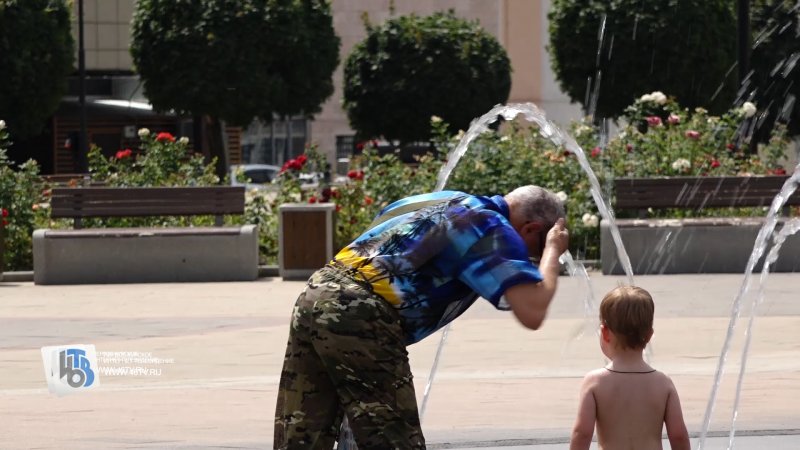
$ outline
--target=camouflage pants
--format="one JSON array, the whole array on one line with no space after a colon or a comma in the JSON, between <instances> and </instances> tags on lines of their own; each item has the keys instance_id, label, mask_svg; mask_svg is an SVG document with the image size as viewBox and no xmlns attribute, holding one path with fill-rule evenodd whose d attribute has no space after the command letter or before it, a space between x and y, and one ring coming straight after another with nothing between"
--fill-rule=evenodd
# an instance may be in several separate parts
<instances>
[{"instance_id":1,"label":"camouflage pants","mask_svg":"<svg viewBox=\"0 0 800 450\"><path fill-rule=\"evenodd\" d=\"M386 301L345 278L334 268L326 267L313 275L295 305L277 400L274 445L275 449L332 449L339 432L342 413L346 414L359 449L425 449L424 439L421 431L413 383L399 315Z\"/></svg>"}]
</instances>

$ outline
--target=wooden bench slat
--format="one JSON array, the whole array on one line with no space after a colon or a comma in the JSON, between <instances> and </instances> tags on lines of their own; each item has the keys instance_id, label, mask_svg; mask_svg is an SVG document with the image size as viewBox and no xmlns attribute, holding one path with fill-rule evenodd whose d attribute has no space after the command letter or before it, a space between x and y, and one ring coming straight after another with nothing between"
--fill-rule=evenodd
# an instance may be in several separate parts
<instances>
[{"instance_id":1,"label":"wooden bench slat","mask_svg":"<svg viewBox=\"0 0 800 450\"><path fill-rule=\"evenodd\" d=\"M244 210L244 187L225 187L183 187L161 188L56 188L52 190L51 207L51 216L59 218L159 216L178 215L205 215L242 214Z\"/></svg>"},{"instance_id":2,"label":"wooden bench slat","mask_svg":"<svg viewBox=\"0 0 800 450\"><path fill-rule=\"evenodd\" d=\"M152 208L132 209L134 208L122 210L113 208L100 208L89 210L74 210L74 212L61 214L52 216L58 218L88 218L93 217L97 218L108 217L132 217L145 216L149 217L156 216L193 216L229 214L237 214L236 210L198 210L194 208L185 207L187 208L172 208L156 209Z\"/></svg>"},{"instance_id":3,"label":"wooden bench slat","mask_svg":"<svg viewBox=\"0 0 800 450\"><path fill-rule=\"evenodd\" d=\"M614 181L617 209L668 208L738 207L757 207L770 205L788 177L782 176L761 176L757 177L680 177L664 179L652 178L641 178L619 179ZM787 201L787 205L800 205L800 193L796 193Z\"/></svg>"},{"instance_id":4,"label":"wooden bench slat","mask_svg":"<svg viewBox=\"0 0 800 450\"><path fill-rule=\"evenodd\" d=\"M157 229L147 228L108 228L92 229L70 230L48 230L45 234L46 238L63 239L88 238L86 239L111 237L120 238L138 238L146 236L228 236L239 235L241 232L238 227L198 227L190 228L186 227L184 228L161 228Z\"/></svg>"},{"instance_id":5,"label":"wooden bench slat","mask_svg":"<svg viewBox=\"0 0 800 450\"><path fill-rule=\"evenodd\" d=\"M79 188L54 188L52 192L53 196L93 198L129 198L133 197L142 198L200 198L210 196L240 196L244 194L244 187L230 186L232 187L184 187L162 188L143 188L125 187L109 188L105 187Z\"/></svg>"},{"instance_id":6,"label":"wooden bench slat","mask_svg":"<svg viewBox=\"0 0 800 450\"><path fill-rule=\"evenodd\" d=\"M60 198L51 200L51 206L59 208L64 208L88 206L99 205L118 205L123 207L141 205L145 206L154 205L174 205L178 206L183 205L196 205L199 207L209 207L232 206L243 204L243 200L234 198L214 198L182 199L140 199L136 198L130 199L90 199L68 198Z\"/></svg>"}]
</instances>

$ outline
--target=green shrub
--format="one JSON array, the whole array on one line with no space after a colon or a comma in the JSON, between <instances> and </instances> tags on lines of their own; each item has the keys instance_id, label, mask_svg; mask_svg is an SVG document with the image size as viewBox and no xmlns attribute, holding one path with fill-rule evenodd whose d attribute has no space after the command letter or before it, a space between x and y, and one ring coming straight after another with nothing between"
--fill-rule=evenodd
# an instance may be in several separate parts
<instances>
[{"instance_id":1,"label":"green shrub","mask_svg":"<svg viewBox=\"0 0 800 450\"><path fill-rule=\"evenodd\" d=\"M495 38L480 27L478 23L459 19L451 12L422 17L412 15L393 18L378 26L367 25L367 38L356 45L346 61L344 69L344 105L352 127L365 138L382 137L403 142L426 141L431 137L428 118L434 115L440 116L455 129L467 127L472 119L499 103L505 103L510 91L510 63L505 51Z\"/></svg>"},{"instance_id":2,"label":"green shrub","mask_svg":"<svg viewBox=\"0 0 800 450\"><path fill-rule=\"evenodd\" d=\"M15 168L13 162L8 159L6 151L10 143L9 134L4 121L0 120L0 213L3 224L4 254L0 255L5 271L28 270L32 267L32 233L37 223L47 223L47 213L44 206L43 189L39 176L39 167L35 161L30 160L20 165Z\"/></svg>"},{"instance_id":3,"label":"green shrub","mask_svg":"<svg viewBox=\"0 0 800 450\"><path fill-rule=\"evenodd\" d=\"M748 103L715 117L700 107L690 110L658 92L644 95L625 111L632 123L622 126L620 133L601 148L597 129L588 121L574 122L570 130L600 181L604 197L613 199L612 180L621 177L786 175L786 169L781 166L788 144L785 127L776 127L769 141L758 146L755 154L744 151L751 145L738 131L758 112ZM395 153L379 155L369 143L354 161L345 181L332 186L324 182L312 188L301 185L300 174L323 172L326 159L311 145L304 154L286 163L271 189L247 191L245 215L226 218L229 223L251 223L259 226L260 263L276 264L278 251L278 206L284 203L335 203L337 212L335 236L337 248L346 245L365 230L378 212L388 204L403 197L432 191L445 158L458 142L462 134L450 134L448 125L436 116L429 122L436 152L419 157L414 165L404 164ZM445 187L480 195L504 194L519 186L533 183L548 188L565 200L571 237L570 251L577 259L599 259L599 217L590 192L588 179L574 154L542 137L536 127L514 122L479 136L456 167ZM196 186L218 184L212 165L204 165L200 157L186 154L186 142L162 133L154 135L142 129L142 148L135 151L124 149L108 159L96 148L91 151L90 166L93 179L115 186ZM9 209L9 233L6 256L12 269L30 268L30 236L34 227L69 227L67 221L48 221L46 197L42 197L43 186L38 182L38 168L32 161L13 171L3 150L9 136L0 129L0 207ZM86 222L93 226L183 226L212 224L211 217L187 218L115 218ZM652 217L679 217L713 215L764 215L761 208L714 209L697 211L671 210L651 212Z\"/></svg>"},{"instance_id":4,"label":"green shrub","mask_svg":"<svg viewBox=\"0 0 800 450\"><path fill-rule=\"evenodd\" d=\"M563 91L575 102L581 103L587 112L593 112L596 118L617 118L628 104L642 94L660 89L677 97L681 103L691 108L703 106L715 113L722 113L732 102L736 89L735 77L726 78L726 74L735 62L736 22L732 2L728 0L673 0L653 1L631 0L554 0L549 15L550 52L553 69ZM594 112L590 103L595 91L599 94ZM588 87L587 80L593 80Z\"/></svg>"},{"instance_id":5,"label":"green shrub","mask_svg":"<svg viewBox=\"0 0 800 450\"><path fill-rule=\"evenodd\" d=\"M93 181L104 183L111 187L158 187L209 186L218 184L220 180L214 173L214 162L206 165L201 154L189 155L187 151L188 138L177 139L169 133L163 132L155 134L144 128L139 130L141 149L121 149L113 156L105 157L99 147L92 147L89 152L89 171ZM213 225L213 217L121 217L85 219L83 227L127 227Z\"/></svg>"},{"instance_id":6,"label":"green shrub","mask_svg":"<svg viewBox=\"0 0 800 450\"><path fill-rule=\"evenodd\" d=\"M329 1L322 0L282 1L199 0L195 1L155 0L138 0L132 23L131 53L137 70L143 79L145 92L156 109L164 111L173 110L186 115L208 115L238 125L247 125L256 117L269 122L277 115L313 114L321 110L321 105L333 92L332 74L339 62L339 38L335 35Z\"/></svg>"},{"instance_id":7,"label":"green shrub","mask_svg":"<svg viewBox=\"0 0 800 450\"><path fill-rule=\"evenodd\" d=\"M767 110L757 129L758 137L767 136L775 122L788 124L790 134L794 136L800 135L800 104L797 100L800 96L800 71L797 66L800 55L800 8L795 0L756 0L752 6L753 51L751 56L752 76L746 81L747 91L751 96L744 99L756 102Z\"/></svg>"},{"instance_id":8,"label":"green shrub","mask_svg":"<svg viewBox=\"0 0 800 450\"><path fill-rule=\"evenodd\" d=\"M26 137L39 133L49 116L56 110L67 87L67 77L73 71L74 45L71 29L70 2L63 0L0 0L0 116L6 120L11 131L18 137Z\"/></svg>"}]
</instances>

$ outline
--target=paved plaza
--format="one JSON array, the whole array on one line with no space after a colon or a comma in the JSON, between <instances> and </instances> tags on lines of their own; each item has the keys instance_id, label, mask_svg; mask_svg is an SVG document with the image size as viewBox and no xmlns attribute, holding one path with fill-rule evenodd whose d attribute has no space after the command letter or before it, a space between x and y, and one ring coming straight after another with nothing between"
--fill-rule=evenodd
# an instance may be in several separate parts
<instances>
[{"instance_id":1,"label":"paved plaza","mask_svg":"<svg viewBox=\"0 0 800 450\"><path fill-rule=\"evenodd\" d=\"M229 448L264 449L272 445L272 415L292 305L304 283L265 278L249 283L142 284L132 285L35 286L24 282L0 282L0 449ZM585 283L564 276L545 327L535 333L521 328L509 313L495 311L487 302L479 302L452 326L422 423L430 448L508 448L548 450L565 448L576 409L579 384L584 373L604 364L592 328L584 314ZM671 375L680 393L690 433L699 432L734 299L743 275L637 276L636 283L651 291L657 304L651 359L653 365ZM800 274L772 274L757 320L736 426L743 434L735 448L800 449ZM140 352L172 362L147 367L160 369L143 375L101 375L95 390L61 398L47 391L40 347L65 344L94 344L98 352ZM741 349L749 308L745 306L711 424L716 436L728 428ZM437 334L409 349L420 403L441 334ZM589 277L597 298L625 278L592 272ZM706 448L726 448L726 438L713 438ZM104 364L115 369L132 364Z\"/></svg>"}]
</instances>

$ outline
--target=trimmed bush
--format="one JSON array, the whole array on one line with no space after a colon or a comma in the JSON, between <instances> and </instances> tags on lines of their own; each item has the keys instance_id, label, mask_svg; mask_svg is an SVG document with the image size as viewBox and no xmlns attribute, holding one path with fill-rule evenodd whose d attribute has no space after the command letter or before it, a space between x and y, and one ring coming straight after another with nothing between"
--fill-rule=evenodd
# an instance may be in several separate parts
<instances>
[{"instance_id":1,"label":"trimmed bush","mask_svg":"<svg viewBox=\"0 0 800 450\"><path fill-rule=\"evenodd\" d=\"M467 128L472 120L495 105L506 101L510 90L510 63L505 51L498 42L475 22L458 19L452 11L424 17L410 15L393 18L378 26L367 25L367 38L355 46L344 67L344 105L352 127L364 138L382 137L403 142L427 141L430 137L429 117L438 116L451 125L451 131Z\"/></svg>"},{"instance_id":2,"label":"trimmed bush","mask_svg":"<svg viewBox=\"0 0 800 450\"><path fill-rule=\"evenodd\" d=\"M73 71L74 51L74 41L71 34L70 11L67 0L0 0L0 117L5 119L9 128L17 139L37 134L41 131L48 117L56 110L67 87L67 76Z\"/></svg>"},{"instance_id":3,"label":"trimmed bush","mask_svg":"<svg viewBox=\"0 0 800 450\"><path fill-rule=\"evenodd\" d=\"M732 2L727 0L670 0L658 1L624 0L599 1L585 0L554 0L549 17L550 41L549 50L554 71L562 89L573 101L582 104L586 113L593 113L595 118L617 118L634 99L648 92L660 90L675 96L680 103L690 108L701 106L716 114L721 113L730 106L736 91L736 72L726 75L735 62L736 21ZM591 104L594 91L598 93L595 107Z\"/></svg>"}]
</instances>

